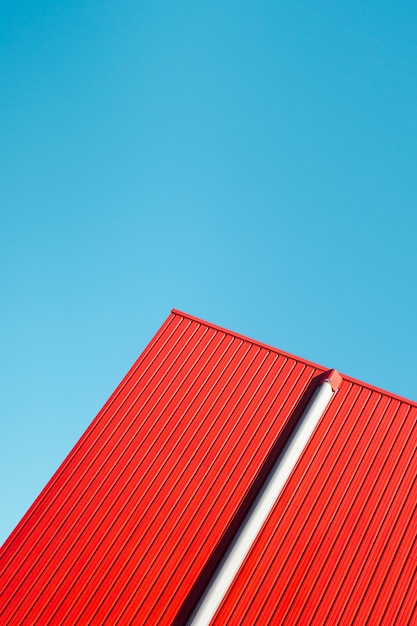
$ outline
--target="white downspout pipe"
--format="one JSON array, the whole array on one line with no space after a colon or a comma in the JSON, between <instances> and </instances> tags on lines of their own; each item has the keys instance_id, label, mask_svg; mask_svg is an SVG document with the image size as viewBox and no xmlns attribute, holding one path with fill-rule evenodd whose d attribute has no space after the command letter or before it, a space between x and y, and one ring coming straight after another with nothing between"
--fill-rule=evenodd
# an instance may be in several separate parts
<instances>
[{"instance_id":1,"label":"white downspout pipe","mask_svg":"<svg viewBox=\"0 0 417 626\"><path fill-rule=\"evenodd\" d=\"M323 379L315 391L310 401L295 427L266 480L208 585L188 622L188 626L208 626L227 592L237 572L244 560L299 458L332 397L340 385L342 378L336 370L331 370Z\"/></svg>"}]
</instances>

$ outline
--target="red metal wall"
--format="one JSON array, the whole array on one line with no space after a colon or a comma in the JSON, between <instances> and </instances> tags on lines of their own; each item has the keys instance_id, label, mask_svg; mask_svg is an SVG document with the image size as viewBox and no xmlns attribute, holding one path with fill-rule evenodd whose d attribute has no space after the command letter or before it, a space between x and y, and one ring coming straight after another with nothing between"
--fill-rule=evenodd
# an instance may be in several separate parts
<instances>
[{"instance_id":1,"label":"red metal wall","mask_svg":"<svg viewBox=\"0 0 417 626\"><path fill-rule=\"evenodd\" d=\"M172 313L17 527L0 551L3 623L120 623L155 624L184 622L305 405L325 369L177 312ZM416 406L346 378L335 397L214 620L220 624L233 615L233 621L291 623L298 618L319 624L357 621L364 624L368 618L409 620L413 609L412 585L416 585L415 505L416 447Z\"/></svg>"},{"instance_id":2,"label":"red metal wall","mask_svg":"<svg viewBox=\"0 0 417 626\"><path fill-rule=\"evenodd\" d=\"M341 389L333 400L234 582L216 616L216 623L223 624L232 616L235 623L260 624L416 624L417 576L417 524L416 511L417 495L416 480L417 406L345 379Z\"/></svg>"}]
</instances>

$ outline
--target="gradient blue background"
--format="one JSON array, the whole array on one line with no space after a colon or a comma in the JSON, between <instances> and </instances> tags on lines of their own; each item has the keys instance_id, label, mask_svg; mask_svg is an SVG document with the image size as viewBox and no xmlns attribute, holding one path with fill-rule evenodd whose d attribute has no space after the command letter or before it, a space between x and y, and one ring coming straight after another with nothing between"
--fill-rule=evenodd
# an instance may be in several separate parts
<instances>
[{"instance_id":1,"label":"gradient blue background","mask_svg":"<svg viewBox=\"0 0 417 626\"><path fill-rule=\"evenodd\" d=\"M1 405L1 492L0 541L8 535L173 307L401 395L416 400L417 308L416 282L417 180L417 3L381 0L344 2L306 1L128 1L2 0L0 14L0 113Z\"/></svg>"}]
</instances>

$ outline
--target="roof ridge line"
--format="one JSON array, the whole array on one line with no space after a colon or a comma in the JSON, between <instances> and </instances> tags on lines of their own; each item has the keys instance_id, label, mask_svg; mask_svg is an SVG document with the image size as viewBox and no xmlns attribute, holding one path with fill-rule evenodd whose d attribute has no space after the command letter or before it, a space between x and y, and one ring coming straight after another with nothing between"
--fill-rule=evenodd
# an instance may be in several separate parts
<instances>
[{"instance_id":1,"label":"roof ridge line","mask_svg":"<svg viewBox=\"0 0 417 626\"><path fill-rule=\"evenodd\" d=\"M265 343L259 341L217 325L174 308L171 311L172 313L206 325L212 328L259 346L267 349L288 358L294 359L301 363L315 368L324 372L331 370L332 368L323 366L312 361L308 360ZM374 391L398 401L406 403L417 408L417 401L415 401L390 391L363 381L348 375L338 370L344 381L360 385L372 391Z\"/></svg>"},{"instance_id":2,"label":"roof ridge line","mask_svg":"<svg viewBox=\"0 0 417 626\"><path fill-rule=\"evenodd\" d=\"M247 341L253 344L269 350L288 358L294 359L301 363L315 368L324 372L331 370L333 368L326 367L303 358L270 345L233 331L184 312L174 308L170 311L172 313L202 324L214 329L242 340Z\"/></svg>"}]
</instances>

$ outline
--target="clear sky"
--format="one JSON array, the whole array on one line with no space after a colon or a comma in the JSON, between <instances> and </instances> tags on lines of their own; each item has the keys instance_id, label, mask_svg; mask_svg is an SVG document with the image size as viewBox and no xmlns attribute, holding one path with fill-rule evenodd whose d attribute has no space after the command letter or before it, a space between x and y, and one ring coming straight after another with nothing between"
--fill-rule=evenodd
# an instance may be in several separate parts
<instances>
[{"instance_id":1,"label":"clear sky","mask_svg":"<svg viewBox=\"0 0 417 626\"><path fill-rule=\"evenodd\" d=\"M356 0L351 2L299 1L2 0L0 12L0 255L1 289L0 326L1 447L0 542L6 538L173 307L417 401L417 249L417 2Z\"/></svg>"}]
</instances>

